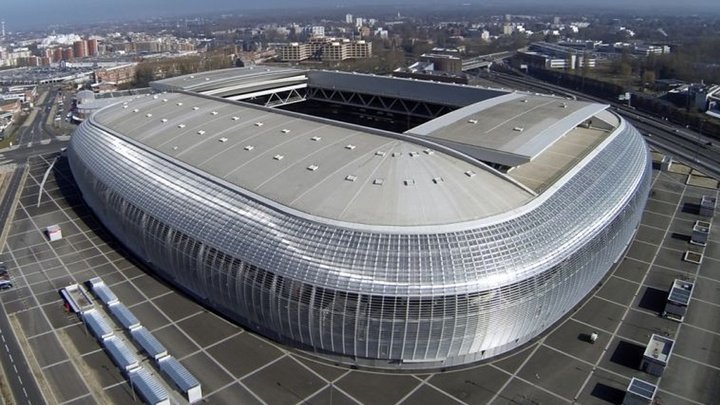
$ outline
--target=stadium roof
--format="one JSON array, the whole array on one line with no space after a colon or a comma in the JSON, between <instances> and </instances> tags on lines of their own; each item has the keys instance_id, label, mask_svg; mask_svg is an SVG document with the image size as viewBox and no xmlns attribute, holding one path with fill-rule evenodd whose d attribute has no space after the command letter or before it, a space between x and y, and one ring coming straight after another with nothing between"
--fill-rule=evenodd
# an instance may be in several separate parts
<instances>
[{"instance_id":1,"label":"stadium roof","mask_svg":"<svg viewBox=\"0 0 720 405\"><path fill-rule=\"evenodd\" d=\"M246 68L235 68L216 70L160 80L152 83L153 88L165 91L175 91L182 90L208 94L213 94L222 96L224 92L241 89L244 91L262 89L276 84L283 81L300 82L305 82L307 78L304 70L289 68L265 67L250 67Z\"/></svg>"},{"instance_id":2,"label":"stadium roof","mask_svg":"<svg viewBox=\"0 0 720 405\"><path fill-rule=\"evenodd\" d=\"M404 226L452 223L477 219L508 211L529 201L534 195L502 175L484 167L416 143L374 133L379 131L249 105L185 94L170 93L143 97L99 111L93 118L94 122L190 166L287 207L325 218L375 225L395 225Z\"/></svg>"},{"instance_id":3,"label":"stadium roof","mask_svg":"<svg viewBox=\"0 0 720 405\"><path fill-rule=\"evenodd\" d=\"M243 68L207 72L154 82L155 90L182 91L144 96L101 110L93 117L93 122L195 170L207 174L259 200L330 220L380 226L422 226L465 222L504 213L520 207L556 183L620 125L620 121L602 105L524 93L359 74L279 68ZM271 89L288 84L377 95L398 99L445 103L458 109L400 134L219 98L247 94L260 88ZM482 162L510 168L506 174L495 171Z\"/></svg>"},{"instance_id":4,"label":"stadium roof","mask_svg":"<svg viewBox=\"0 0 720 405\"><path fill-rule=\"evenodd\" d=\"M463 107L412 129L406 133L430 138L440 143L460 149L481 160L512 167L529 162L570 131L594 115L606 109L606 105L581 102L571 102L556 97L538 96L521 93L510 93Z\"/></svg>"}]
</instances>

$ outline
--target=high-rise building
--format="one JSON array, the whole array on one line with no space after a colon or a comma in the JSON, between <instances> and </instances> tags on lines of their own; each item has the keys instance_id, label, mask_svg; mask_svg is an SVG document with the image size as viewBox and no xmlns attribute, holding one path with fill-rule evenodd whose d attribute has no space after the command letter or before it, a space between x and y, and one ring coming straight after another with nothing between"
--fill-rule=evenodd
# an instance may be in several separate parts
<instances>
[{"instance_id":1,"label":"high-rise building","mask_svg":"<svg viewBox=\"0 0 720 405\"><path fill-rule=\"evenodd\" d=\"M73 42L73 51L74 57L79 59L84 58L88 56L88 51L87 42L84 40L81 40Z\"/></svg>"},{"instance_id":2,"label":"high-rise building","mask_svg":"<svg viewBox=\"0 0 720 405\"><path fill-rule=\"evenodd\" d=\"M53 54L51 59L53 63L61 61L63 58L63 48L57 47L55 48L53 48Z\"/></svg>"},{"instance_id":3,"label":"high-rise building","mask_svg":"<svg viewBox=\"0 0 720 405\"><path fill-rule=\"evenodd\" d=\"M353 15L351 14L346 14L345 19L346 23L348 24L352 24L353 22Z\"/></svg>"},{"instance_id":4,"label":"high-rise building","mask_svg":"<svg viewBox=\"0 0 720 405\"><path fill-rule=\"evenodd\" d=\"M96 39L89 39L86 41L87 45L87 52L88 56L98 56L98 40Z\"/></svg>"},{"instance_id":5,"label":"high-rise building","mask_svg":"<svg viewBox=\"0 0 720 405\"><path fill-rule=\"evenodd\" d=\"M312 37L320 37L320 38L325 36L325 27L323 26L312 26L311 29L311 33Z\"/></svg>"},{"instance_id":6,"label":"high-rise building","mask_svg":"<svg viewBox=\"0 0 720 405\"><path fill-rule=\"evenodd\" d=\"M69 61L75 58L73 47L62 48L62 60Z\"/></svg>"}]
</instances>

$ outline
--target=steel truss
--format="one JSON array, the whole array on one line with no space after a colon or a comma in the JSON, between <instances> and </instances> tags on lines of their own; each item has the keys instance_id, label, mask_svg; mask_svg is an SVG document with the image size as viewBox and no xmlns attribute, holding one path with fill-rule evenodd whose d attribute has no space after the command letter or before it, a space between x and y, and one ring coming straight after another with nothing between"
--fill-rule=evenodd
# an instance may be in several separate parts
<instances>
[{"instance_id":1,"label":"steel truss","mask_svg":"<svg viewBox=\"0 0 720 405\"><path fill-rule=\"evenodd\" d=\"M443 115L456 109L457 107L411 100L375 95L330 89L316 88L308 88L307 99L325 101L343 105L366 108L370 109L407 115L427 119L433 119Z\"/></svg>"}]
</instances>

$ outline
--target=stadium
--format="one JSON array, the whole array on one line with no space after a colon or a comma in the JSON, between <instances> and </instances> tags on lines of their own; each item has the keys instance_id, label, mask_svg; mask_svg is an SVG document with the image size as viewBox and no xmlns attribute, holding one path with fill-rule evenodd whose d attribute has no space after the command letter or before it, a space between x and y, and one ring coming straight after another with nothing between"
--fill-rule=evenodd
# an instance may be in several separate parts
<instances>
[{"instance_id":1,"label":"stadium","mask_svg":"<svg viewBox=\"0 0 720 405\"><path fill-rule=\"evenodd\" d=\"M492 358L529 342L574 308L601 280L622 256L638 226L650 187L652 161L638 131L603 105L529 93L339 72L257 67L221 70L153 82L155 92L100 109L76 129L68 149L69 166L86 202L101 221L129 250L161 277L241 325L276 340L340 362L367 366L416 369L454 366Z\"/></svg>"}]
</instances>

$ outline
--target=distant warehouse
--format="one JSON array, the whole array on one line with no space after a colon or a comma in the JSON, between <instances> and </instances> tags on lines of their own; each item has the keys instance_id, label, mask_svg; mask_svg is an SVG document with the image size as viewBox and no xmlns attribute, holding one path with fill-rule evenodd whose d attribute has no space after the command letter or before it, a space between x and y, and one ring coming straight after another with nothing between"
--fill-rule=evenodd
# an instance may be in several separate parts
<instances>
[{"instance_id":1,"label":"distant warehouse","mask_svg":"<svg viewBox=\"0 0 720 405\"><path fill-rule=\"evenodd\" d=\"M349 73L272 68L243 68L201 73L152 83L157 92L100 109L76 130L67 152L71 169L86 202L114 235L163 278L243 325L269 337L346 363L398 368L424 368L457 365L490 358L526 344L564 316L592 290L624 252L638 226L650 187L651 167L647 147L637 130L603 105L519 92Z\"/></svg>"}]
</instances>

